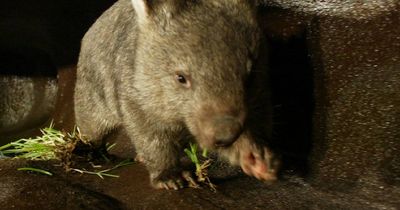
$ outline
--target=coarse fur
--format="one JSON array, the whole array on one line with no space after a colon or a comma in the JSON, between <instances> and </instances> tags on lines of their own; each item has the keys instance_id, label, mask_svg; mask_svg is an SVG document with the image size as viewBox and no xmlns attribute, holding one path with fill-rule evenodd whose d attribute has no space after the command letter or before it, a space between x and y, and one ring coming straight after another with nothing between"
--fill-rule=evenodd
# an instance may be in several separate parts
<instances>
[{"instance_id":1,"label":"coarse fur","mask_svg":"<svg viewBox=\"0 0 400 210\"><path fill-rule=\"evenodd\" d=\"M263 180L275 180L278 163L274 155L265 145L271 129L271 107L269 103L268 82L265 59L266 49L263 43L257 21L256 3L250 0L183 1L173 0L160 1L140 0L120 0L101 16L83 38L78 66L75 94L75 116L77 125L92 144L101 144L103 137L114 129L124 126L134 144L138 154L149 170L152 185L157 188L180 188L184 179L179 161L184 146L190 140L196 140L201 147L217 151L230 160L232 164L239 164L245 172Z\"/></svg>"}]
</instances>

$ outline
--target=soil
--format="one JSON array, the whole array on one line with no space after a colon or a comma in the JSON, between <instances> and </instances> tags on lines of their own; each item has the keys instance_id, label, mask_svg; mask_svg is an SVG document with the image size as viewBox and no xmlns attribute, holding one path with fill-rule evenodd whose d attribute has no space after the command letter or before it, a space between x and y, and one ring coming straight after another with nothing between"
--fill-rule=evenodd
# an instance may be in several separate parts
<instances>
[{"instance_id":1,"label":"soil","mask_svg":"<svg viewBox=\"0 0 400 210\"><path fill-rule=\"evenodd\" d=\"M113 172L121 176L117 178L108 178L102 179L93 175L83 175L75 173L67 173L53 162L34 162L22 160L1 160L0 165L0 174L1 178L0 189L0 199L2 203L2 208L11 209L30 209L34 208L45 209L396 209L400 204L398 199L400 191L394 192L388 189L384 189L371 195L367 193L353 192L342 192L323 189L309 184L299 177L290 176L273 184L266 184L242 174L214 180L218 187L217 192L213 192L209 189L205 188L200 189L186 188L178 191L156 190L149 186L148 174L143 165L137 164L123 167ZM51 176L16 170L17 168L26 166L37 167L51 171L55 174ZM378 193L380 197L375 197Z\"/></svg>"}]
</instances>

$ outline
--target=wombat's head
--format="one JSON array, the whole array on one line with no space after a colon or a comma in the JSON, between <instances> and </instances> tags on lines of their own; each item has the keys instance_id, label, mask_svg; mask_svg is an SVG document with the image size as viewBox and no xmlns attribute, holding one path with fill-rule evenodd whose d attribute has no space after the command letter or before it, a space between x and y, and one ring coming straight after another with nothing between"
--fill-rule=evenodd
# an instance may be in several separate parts
<instances>
[{"instance_id":1,"label":"wombat's head","mask_svg":"<svg viewBox=\"0 0 400 210\"><path fill-rule=\"evenodd\" d=\"M227 146L233 143L242 132L247 112L245 102L246 83L252 68L252 62L257 54L259 39L259 30L256 19L255 3L250 0L193 0L189 1L175 0L156 1L144 0L132 0L137 20L137 25L139 33L137 43L134 84L143 102L143 107L148 113L155 114L162 122L181 123L186 126L195 137L201 146L208 148Z\"/></svg>"}]
</instances>

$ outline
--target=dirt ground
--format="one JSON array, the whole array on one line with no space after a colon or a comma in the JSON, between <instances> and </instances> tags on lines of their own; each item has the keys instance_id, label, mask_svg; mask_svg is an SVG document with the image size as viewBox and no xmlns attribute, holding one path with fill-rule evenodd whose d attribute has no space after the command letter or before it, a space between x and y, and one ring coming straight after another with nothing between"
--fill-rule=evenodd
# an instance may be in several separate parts
<instances>
[{"instance_id":1,"label":"dirt ground","mask_svg":"<svg viewBox=\"0 0 400 210\"><path fill-rule=\"evenodd\" d=\"M177 191L156 190L151 188L148 183L148 173L142 165L136 164L124 167L113 172L121 176L117 178L107 178L103 180L93 175L67 174L59 167L50 162L32 162L20 160L1 160L0 165L0 175L2 180L0 184L0 200L4 209L30 209L34 208L45 209L333 209L398 209L399 204L400 189L384 189L374 192L369 192L364 189L356 189L341 191L322 189L306 182L300 177L290 176L273 184L265 184L239 173L233 176L213 180L218 185L216 193L206 188L200 189L187 188ZM19 171L15 169L26 166L32 166L46 169L55 173L51 177L44 175Z\"/></svg>"}]
</instances>

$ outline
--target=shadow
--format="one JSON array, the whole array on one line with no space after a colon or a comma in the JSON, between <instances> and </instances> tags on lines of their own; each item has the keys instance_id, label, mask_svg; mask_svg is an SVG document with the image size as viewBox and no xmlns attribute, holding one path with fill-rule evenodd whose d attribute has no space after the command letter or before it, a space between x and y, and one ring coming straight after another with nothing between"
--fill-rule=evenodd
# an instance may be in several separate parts
<instances>
[{"instance_id":1,"label":"shadow","mask_svg":"<svg viewBox=\"0 0 400 210\"><path fill-rule=\"evenodd\" d=\"M309 59L308 52L306 32L300 34L284 40L270 38L270 47L269 64L271 69L270 76L274 114L273 136L275 145L282 154L283 170L290 170L298 172L302 175L306 174L308 170L308 158L311 150L312 128L312 117L314 100L313 95L313 73L311 63Z\"/></svg>"},{"instance_id":2,"label":"shadow","mask_svg":"<svg viewBox=\"0 0 400 210\"><path fill-rule=\"evenodd\" d=\"M20 48L8 48L2 47L0 50L0 75L5 76L33 77L47 77L56 78L57 74L56 67L53 62L49 55L44 51L40 49L30 47Z\"/></svg>"}]
</instances>

